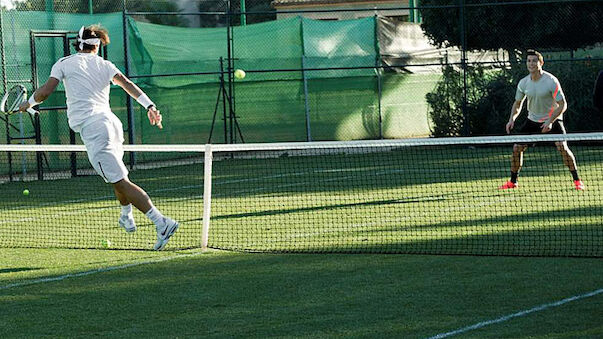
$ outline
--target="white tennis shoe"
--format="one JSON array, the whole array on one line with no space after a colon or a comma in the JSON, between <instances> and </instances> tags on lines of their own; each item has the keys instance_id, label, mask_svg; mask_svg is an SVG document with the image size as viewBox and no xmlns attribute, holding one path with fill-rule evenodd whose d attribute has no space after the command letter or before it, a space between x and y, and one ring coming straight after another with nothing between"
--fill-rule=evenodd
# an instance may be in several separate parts
<instances>
[{"instance_id":1,"label":"white tennis shoe","mask_svg":"<svg viewBox=\"0 0 603 339\"><path fill-rule=\"evenodd\" d=\"M118 221L120 227L122 227L127 233L135 232L137 228L132 214L127 214L129 215L120 215L120 217Z\"/></svg>"},{"instance_id":2,"label":"white tennis shoe","mask_svg":"<svg viewBox=\"0 0 603 339\"><path fill-rule=\"evenodd\" d=\"M160 251L165 247L169 240L171 236L175 233L179 226L179 223L171 219L164 216L162 224L156 226L157 234L157 240L154 246L154 250Z\"/></svg>"}]
</instances>

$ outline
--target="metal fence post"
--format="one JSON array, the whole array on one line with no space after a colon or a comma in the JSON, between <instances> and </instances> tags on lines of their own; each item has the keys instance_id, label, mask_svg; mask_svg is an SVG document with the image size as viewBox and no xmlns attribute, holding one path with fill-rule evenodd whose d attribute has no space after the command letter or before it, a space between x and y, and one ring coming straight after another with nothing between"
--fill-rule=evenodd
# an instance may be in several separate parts
<instances>
[{"instance_id":1,"label":"metal fence post","mask_svg":"<svg viewBox=\"0 0 603 339\"><path fill-rule=\"evenodd\" d=\"M309 102L308 93L308 82L305 69L305 57L303 53L301 58L302 64L302 76L303 80L304 100L305 113L306 127L306 141L310 142L312 139L311 127L310 114Z\"/></svg>"},{"instance_id":2,"label":"metal fence post","mask_svg":"<svg viewBox=\"0 0 603 339\"><path fill-rule=\"evenodd\" d=\"M128 0L123 0L122 17L123 30L124 52L124 63L125 61L124 69L126 77L130 77L129 52L128 48L129 42L128 32L127 11L127 6L126 1ZM126 94L127 122L128 120L128 138L129 144L135 144L135 121L133 113L133 108L132 99L130 95ZM130 168L133 169L136 163L136 156L134 152L130 152L129 155Z\"/></svg>"},{"instance_id":3,"label":"metal fence post","mask_svg":"<svg viewBox=\"0 0 603 339\"><path fill-rule=\"evenodd\" d=\"M459 0L459 17L460 21L461 55L461 66L463 74L463 90L462 107L463 125L462 130L463 136L470 136L469 119L467 109L467 59L466 52L467 48L466 41L465 2L465 0Z\"/></svg>"}]
</instances>

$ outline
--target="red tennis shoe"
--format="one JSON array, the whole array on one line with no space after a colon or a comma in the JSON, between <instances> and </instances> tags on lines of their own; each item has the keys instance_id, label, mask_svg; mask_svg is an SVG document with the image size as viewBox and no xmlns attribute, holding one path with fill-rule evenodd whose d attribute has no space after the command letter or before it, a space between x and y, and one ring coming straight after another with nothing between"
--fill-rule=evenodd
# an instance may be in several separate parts
<instances>
[{"instance_id":1,"label":"red tennis shoe","mask_svg":"<svg viewBox=\"0 0 603 339\"><path fill-rule=\"evenodd\" d=\"M504 190L509 189L513 189L519 186L518 185L517 183L510 182L512 181L507 181L507 182L499 187L499 189Z\"/></svg>"},{"instance_id":2,"label":"red tennis shoe","mask_svg":"<svg viewBox=\"0 0 603 339\"><path fill-rule=\"evenodd\" d=\"M585 188L585 186L583 182L581 181L583 180L576 180L574 181L575 189L578 190L584 190Z\"/></svg>"}]
</instances>

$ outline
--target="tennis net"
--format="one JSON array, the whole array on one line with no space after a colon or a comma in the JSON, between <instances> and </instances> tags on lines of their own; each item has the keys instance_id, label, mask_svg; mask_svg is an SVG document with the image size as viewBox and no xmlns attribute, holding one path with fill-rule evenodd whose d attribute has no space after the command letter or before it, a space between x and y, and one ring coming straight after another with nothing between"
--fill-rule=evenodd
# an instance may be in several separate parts
<instances>
[{"instance_id":1,"label":"tennis net","mask_svg":"<svg viewBox=\"0 0 603 339\"><path fill-rule=\"evenodd\" d=\"M553 256L603 257L603 197L602 186L603 134L569 134L564 137L577 159L578 172L587 189L576 190L570 173L553 143L561 136L551 135L333 142L223 145L166 145L126 146L127 152L135 152L137 162L129 177L148 192L155 204L163 213L180 221L181 225L167 249L206 247L229 250L263 252L325 252ZM12 158L12 182L2 167L0 247L41 247L104 248L104 240L110 240L112 249L150 249L155 239L154 227L140 212L134 212L139 231L127 234L117 226L119 207L111 188L90 170L82 146L39 146L5 145L0 147L0 163L6 164L9 150ZM511 153L514 143L529 145L516 189L503 190L497 188L509 179ZM36 158L43 158L43 180L39 180L34 164ZM73 157L78 159L75 172L71 166ZM27 188L29 195L21 194Z\"/></svg>"}]
</instances>

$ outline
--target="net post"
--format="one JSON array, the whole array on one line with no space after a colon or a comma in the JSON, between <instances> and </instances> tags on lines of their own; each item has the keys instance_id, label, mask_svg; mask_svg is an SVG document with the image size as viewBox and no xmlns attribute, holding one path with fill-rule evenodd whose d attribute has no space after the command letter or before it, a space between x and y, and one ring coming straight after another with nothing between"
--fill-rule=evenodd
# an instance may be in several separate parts
<instances>
[{"instance_id":1,"label":"net post","mask_svg":"<svg viewBox=\"0 0 603 339\"><path fill-rule=\"evenodd\" d=\"M211 144L206 144L204 152L204 181L203 204L203 213L202 236L202 250L206 250L208 245L209 230L211 210L212 167L212 161L213 157Z\"/></svg>"}]
</instances>

